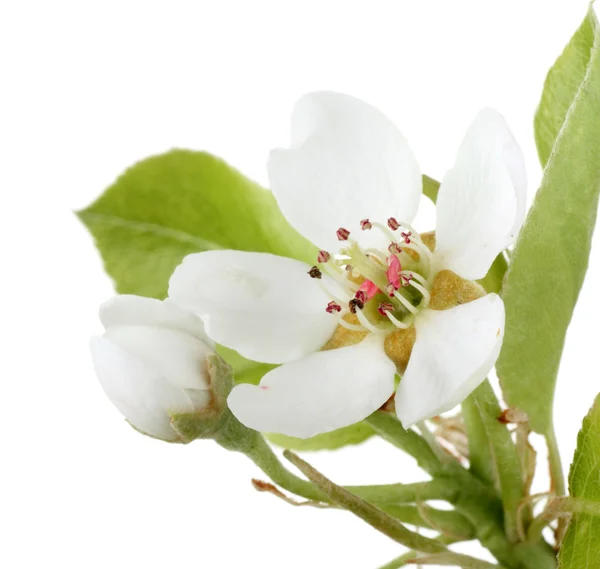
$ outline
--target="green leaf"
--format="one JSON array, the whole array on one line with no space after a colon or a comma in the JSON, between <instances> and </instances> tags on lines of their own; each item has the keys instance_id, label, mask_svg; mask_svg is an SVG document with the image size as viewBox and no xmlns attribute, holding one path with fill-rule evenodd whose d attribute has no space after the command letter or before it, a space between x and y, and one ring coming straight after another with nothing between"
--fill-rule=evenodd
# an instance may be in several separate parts
<instances>
[{"instance_id":1,"label":"green leaf","mask_svg":"<svg viewBox=\"0 0 600 569\"><path fill-rule=\"evenodd\" d=\"M600 396L598 396L592 408L583 422L582 428L578 436L578 443L569 477L570 494L574 497L600 503ZM585 513L574 513L559 553L559 569L600 569L600 517Z\"/></svg>"},{"instance_id":2,"label":"green leaf","mask_svg":"<svg viewBox=\"0 0 600 569\"><path fill-rule=\"evenodd\" d=\"M217 353L234 369L234 380L236 384L247 383L257 385L265 374L279 366L276 364L267 364L246 359L234 350L225 347L217 344Z\"/></svg>"},{"instance_id":3,"label":"green leaf","mask_svg":"<svg viewBox=\"0 0 600 569\"><path fill-rule=\"evenodd\" d=\"M504 283L503 293L506 309L506 331L497 369L506 400L510 406L520 408L528 414L534 431L544 434L550 433L552 428L552 409L556 379L567 330L587 268L598 204L600 185L600 60L598 53L599 37L597 33L594 49L585 78L574 100L547 164L540 188L519 237Z\"/></svg>"},{"instance_id":4,"label":"green leaf","mask_svg":"<svg viewBox=\"0 0 600 569\"><path fill-rule=\"evenodd\" d=\"M280 447L294 450L303 451L334 450L345 446L358 444L363 442L375 434L374 429L364 422L360 422L328 433L321 434L307 439L301 439L273 433L266 435L267 439Z\"/></svg>"},{"instance_id":5,"label":"green leaf","mask_svg":"<svg viewBox=\"0 0 600 569\"><path fill-rule=\"evenodd\" d=\"M545 82L541 100L534 119L535 137L539 157L543 167L547 163L556 139L564 123L569 109L585 77L592 53L596 29L598 24L594 11L590 8L586 17L548 73Z\"/></svg>"},{"instance_id":6,"label":"green leaf","mask_svg":"<svg viewBox=\"0 0 600 569\"><path fill-rule=\"evenodd\" d=\"M145 159L130 168L91 205L77 214L94 236L108 272L114 280L118 292L161 298L166 296L169 277L185 255L200 251L229 248L250 251L266 252L312 262L317 249L293 230L280 212L272 194L247 178L220 159L203 152L173 150L164 154Z\"/></svg>"},{"instance_id":7,"label":"green leaf","mask_svg":"<svg viewBox=\"0 0 600 569\"><path fill-rule=\"evenodd\" d=\"M435 204L437 200L437 196L439 191L440 183L434 179L426 175L422 175L423 185L423 194L429 198Z\"/></svg>"}]
</instances>

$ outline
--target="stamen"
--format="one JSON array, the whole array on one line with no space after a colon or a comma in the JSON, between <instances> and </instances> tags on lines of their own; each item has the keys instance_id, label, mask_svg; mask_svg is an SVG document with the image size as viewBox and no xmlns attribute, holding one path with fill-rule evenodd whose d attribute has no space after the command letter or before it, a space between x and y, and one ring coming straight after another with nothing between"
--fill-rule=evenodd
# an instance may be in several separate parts
<instances>
[{"instance_id":1,"label":"stamen","mask_svg":"<svg viewBox=\"0 0 600 569\"><path fill-rule=\"evenodd\" d=\"M404 307L410 312L413 314L417 314L418 310L418 309L413 306L402 294L397 291L395 291L393 296L398 300L399 300Z\"/></svg>"},{"instance_id":2,"label":"stamen","mask_svg":"<svg viewBox=\"0 0 600 569\"><path fill-rule=\"evenodd\" d=\"M339 228L336 233L336 235L339 241L344 241L348 240L350 233L347 229L343 228Z\"/></svg>"},{"instance_id":3,"label":"stamen","mask_svg":"<svg viewBox=\"0 0 600 569\"><path fill-rule=\"evenodd\" d=\"M360 221L360 226L363 231L366 230L370 230L372 227L372 225L368 218L367 218Z\"/></svg>"},{"instance_id":4,"label":"stamen","mask_svg":"<svg viewBox=\"0 0 600 569\"><path fill-rule=\"evenodd\" d=\"M413 280L411 280L410 284L423 295L423 301L426 307L429 303L430 299L430 294L428 290Z\"/></svg>"},{"instance_id":5,"label":"stamen","mask_svg":"<svg viewBox=\"0 0 600 569\"><path fill-rule=\"evenodd\" d=\"M364 302L363 302L358 298L354 298L350 300L349 305L349 309L351 313L356 314L357 310L362 310L364 307Z\"/></svg>"},{"instance_id":6,"label":"stamen","mask_svg":"<svg viewBox=\"0 0 600 569\"><path fill-rule=\"evenodd\" d=\"M331 256L327 251L321 250L323 251L319 251L317 258L318 263L326 263L330 260Z\"/></svg>"},{"instance_id":7,"label":"stamen","mask_svg":"<svg viewBox=\"0 0 600 569\"><path fill-rule=\"evenodd\" d=\"M391 284L386 285L385 289L384 289L388 296L393 297L396 291L396 289L393 284L389 283Z\"/></svg>"},{"instance_id":8,"label":"stamen","mask_svg":"<svg viewBox=\"0 0 600 569\"><path fill-rule=\"evenodd\" d=\"M400 277L402 280L402 286L409 286L411 283L413 276L413 275L409 273L410 274L401 274Z\"/></svg>"},{"instance_id":9,"label":"stamen","mask_svg":"<svg viewBox=\"0 0 600 569\"><path fill-rule=\"evenodd\" d=\"M385 256L383 256L383 252L373 248L368 248L364 250L368 257L375 258L379 263L383 265L385 261Z\"/></svg>"},{"instance_id":10,"label":"stamen","mask_svg":"<svg viewBox=\"0 0 600 569\"><path fill-rule=\"evenodd\" d=\"M339 321L339 324L345 328L351 331L355 331L364 332L365 328L361 325L352 324L348 322L342 317Z\"/></svg>"},{"instance_id":11,"label":"stamen","mask_svg":"<svg viewBox=\"0 0 600 569\"><path fill-rule=\"evenodd\" d=\"M379 314L386 316L386 312L394 311L394 307L392 303L380 303L377 310L378 310Z\"/></svg>"},{"instance_id":12,"label":"stamen","mask_svg":"<svg viewBox=\"0 0 600 569\"><path fill-rule=\"evenodd\" d=\"M400 254L403 252L402 250L396 242L393 242L389 245L388 250L389 252L393 254Z\"/></svg>"},{"instance_id":13,"label":"stamen","mask_svg":"<svg viewBox=\"0 0 600 569\"><path fill-rule=\"evenodd\" d=\"M418 280L422 285L427 286L427 281L423 276L418 273L416 273L413 271L401 271L401 278L409 277L408 278L409 280L414 279Z\"/></svg>"},{"instance_id":14,"label":"stamen","mask_svg":"<svg viewBox=\"0 0 600 569\"><path fill-rule=\"evenodd\" d=\"M326 287L322 281L321 281L317 283L326 296L333 299L335 303L340 305L341 306L345 304L346 304L347 300L342 299L337 295L333 293Z\"/></svg>"},{"instance_id":15,"label":"stamen","mask_svg":"<svg viewBox=\"0 0 600 569\"><path fill-rule=\"evenodd\" d=\"M362 325L365 328L372 332L377 332L382 330L380 329L379 329L370 322L366 316L362 311L362 309L360 309L356 311L356 315L359 321Z\"/></svg>"},{"instance_id":16,"label":"stamen","mask_svg":"<svg viewBox=\"0 0 600 569\"><path fill-rule=\"evenodd\" d=\"M396 241L396 237L390 229L384 225L376 222L372 222L372 226L375 227L384 233L389 240L393 243Z\"/></svg>"},{"instance_id":17,"label":"stamen","mask_svg":"<svg viewBox=\"0 0 600 569\"><path fill-rule=\"evenodd\" d=\"M402 232L401 235L403 237L404 241L406 244L410 244L411 242L411 240L412 232L410 231L406 232Z\"/></svg>"},{"instance_id":18,"label":"stamen","mask_svg":"<svg viewBox=\"0 0 600 569\"><path fill-rule=\"evenodd\" d=\"M359 301L359 303L363 305L363 307L366 301L367 301L366 294L364 291L359 289L356 293L355 296L355 300Z\"/></svg>"},{"instance_id":19,"label":"stamen","mask_svg":"<svg viewBox=\"0 0 600 569\"><path fill-rule=\"evenodd\" d=\"M322 277L322 273L320 269L316 266L313 266L308 272L311 278L321 279Z\"/></svg>"},{"instance_id":20,"label":"stamen","mask_svg":"<svg viewBox=\"0 0 600 569\"><path fill-rule=\"evenodd\" d=\"M336 272L331 266L331 264L326 264L323 268L326 273L341 286L346 293L351 296L355 294L356 288L355 284L350 281L342 274Z\"/></svg>"},{"instance_id":21,"label":"stamen","mask_svg":"<svg viewBox=\"0 0 600 569\"><path fill-rule=\"evenodd\" d=\"M385 314L387 317L397 328L406 329L410 327L410 324L406 324L403 322L397 319L391 312L387 311Z\"/></svg>"},{"instance_id":22,"label":"stamen","mask_svg":"<svg viewBox=\"0 0 600 569\"><path fill-rule=\"evenodd\" d=\"M337 312L339 313L342 309L341 306L334 301L330 301L332 302L329 302L326 308L326 312L330 314L334 314L332 313Z\"/></svg>"},{"instance_id":23,"label":"stamen","mask_svg":"<svg viewBox=\"0 0 600 569\"><path fill-rule=\"evenodd\" d=\"M400 223L393 217L391 217L387 220L387 224L389 228L393 231L395 231L400 227Z\"/></svg>"}]
</instances>

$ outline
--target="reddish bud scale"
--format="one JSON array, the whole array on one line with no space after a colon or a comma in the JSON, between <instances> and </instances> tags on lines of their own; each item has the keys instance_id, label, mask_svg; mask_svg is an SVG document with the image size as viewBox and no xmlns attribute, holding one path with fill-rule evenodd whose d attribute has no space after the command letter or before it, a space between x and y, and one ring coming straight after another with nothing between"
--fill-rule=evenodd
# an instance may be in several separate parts
<instances>
[{"instance_id":1,"label":"reddish bud scale","mask_svg":"<svg viewBox=\"0 0 600 569\"><path fill-rule=\"evenodd\" d=\"M327 251L321 250L323 251L319 251L317 258L318 263L326 263L330 260L331 256Z\"/></svg>"},{"instance_id":2,"label":"reddish bud scale","mask_svg":"<svg viewBox=\"0 0 600 569\"><path fill-rule=\"evenodd\" d=\"M347 229L343 228L339 228L336 233L336 235L339 241L344 241L348 240L350 233Z\"/></svg>"},{"instance_id":3,"label":"reddish bud scale","mask_svg":"<svg viewBox=\"0 0 600 569\"><path fill-rule=\"evenodd\" d=\"M326 308L326 312L330 314L337 312L339 313L341 310L341 306L332 300L331 302L329 302Z\"/></svg>"}]
</instances>

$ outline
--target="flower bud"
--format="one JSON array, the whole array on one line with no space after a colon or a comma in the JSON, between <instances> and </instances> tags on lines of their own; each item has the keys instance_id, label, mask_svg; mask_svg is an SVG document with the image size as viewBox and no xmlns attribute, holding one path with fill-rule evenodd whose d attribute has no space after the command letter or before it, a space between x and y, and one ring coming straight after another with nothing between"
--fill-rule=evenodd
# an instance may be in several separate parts
<instances>
[{"instance_id":1,"label":"flower bud","mask_svg":"<svg viewBox=\"0 0 600 569\"><path fill-rule=\"evenodd\" d=\"M100 318L106 330L103 336L92 338L91 347L95 370L106 394L133 427L147 435L170 442L185 442L213 431L225 407L225 399L231 387L231 374L227 365L216 355L214 345L205 334L202 321L196 316L180 308L172 302L122 294L101 305ZM182 433L173 417L187 425L186 433ZM189 437L193 429L194 437Z\"/></svg>"}]
</instances>

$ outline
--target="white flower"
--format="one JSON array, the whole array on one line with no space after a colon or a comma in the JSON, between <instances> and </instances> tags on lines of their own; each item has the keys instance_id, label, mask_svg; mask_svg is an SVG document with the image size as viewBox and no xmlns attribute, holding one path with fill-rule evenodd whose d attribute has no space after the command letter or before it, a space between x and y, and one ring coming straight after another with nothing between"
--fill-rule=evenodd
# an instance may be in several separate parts
<instances>
[{"instance_id":1,"label":"white flower","mask_svg":"<svg viewBox=\"0 0 600 569\"><path fill-rule=\"evenodd\" d=\"M103 336L91 338L91 349L96 373L108 397L131 424L139 430L157 438L173 441L180 437L171 427L169 413L190 413L208 407L211 403L210 381L206 367L206 357L214 352L214 345L205 335L202 321L196 316L169 302L136 296L122 295L109 300L100 307L100 318L106 330Z\"/></svg>"},{"instance_id":2,"label":"white flower","mask_svg":"<svg viewBox=\"0 0 600 569\"><path fill-rule=\"evenodd\" d=\"M383 114L360 100L334 93L313 93L299 100L292 115L292 147L273 151L268 164L271 187L283 213L294 228L321 248L317 266L311 269L301 262L268 254L233 251L213 251L187 256L170 279L169 298L203 318L209 337L251 359L283 365L266 374L258 386L240 385L234 388L227 402L239 421L256 430L306 438L360 421L381 406L393 394L395 372L402 374L395 400L396 412L405 427L455 407L484 380L499 355L504 329L504 306L497 294L486 294L472 280L484 277L495 257L511 243L523 222L526 184L523 156L501 115L486 109L476 117L459 149L454 168L444 177L437 203L436 245L433 254L411 225L423 191L420 170L403 136Z\"/></svg>"}]
</instances>

